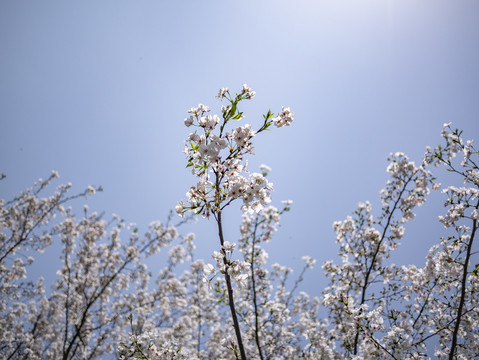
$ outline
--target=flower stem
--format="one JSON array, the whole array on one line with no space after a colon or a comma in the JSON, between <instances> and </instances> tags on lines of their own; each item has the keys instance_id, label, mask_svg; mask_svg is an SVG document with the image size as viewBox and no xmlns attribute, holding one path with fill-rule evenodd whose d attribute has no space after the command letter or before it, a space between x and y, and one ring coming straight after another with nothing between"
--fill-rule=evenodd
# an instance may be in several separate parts
<instances>
[{"instance_id":1,"label":"flower stem","mask_svg":"<svg viewBox=\"0 0 479 360\"><path fill-rule=\"evenodd\" d=\"M228 261L225 256L223 259L226 269L224 273L227 286L228 298L228 302L230 309L236 335L238 346L242 360L247 360L242 340L240 327L239 324L235 308L232 285L230 276L228 273ZM218 232L221 245L222 247L224 244L224 239L222 226L221 211L217 212L216 220L218 227Z\"/></svg>"},{"instance_id":2,"label":"flower stem","mask_svg":"<svg viewBox=\"0 0 479 360\"><path fill-rule=\"evenodd\" d=\"M258 224L258 220L256 220L254 229L253 234L252 242L251 259L251 273L252 289L253 299L255 318L255 339L260 357L261 360L265 360L262 353L262 349L260 345L259 332L258 308L257 301L257 295L255 283L255 278L254 263L256 235Z\"/></svg>"},{"instance_id":3,"label":"flower stem","mask_svg":"<svg viewBox=\"0 0 479 360\"><path fill-rule=\"evenodd\" d=\"M454 329L452 338L452 342L449 354L449 358L450 360L454 359L457 343L457 339L464 306L465 302L468 271L469 264L473 242L477 228L477 222L474 218L472 232L467 247L467 251L465 261L463 267L463 273L461 285L461 294L459 306L457 312L457 316ZM479 200L475 207L475 209L479 209Z\"/></svg>"}]
</instances>

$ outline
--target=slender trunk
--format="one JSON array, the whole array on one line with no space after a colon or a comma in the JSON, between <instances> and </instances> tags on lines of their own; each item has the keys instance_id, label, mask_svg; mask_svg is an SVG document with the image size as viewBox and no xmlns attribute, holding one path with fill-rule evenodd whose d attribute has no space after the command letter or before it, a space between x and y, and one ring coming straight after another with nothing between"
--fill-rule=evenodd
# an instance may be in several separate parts
<instances>
[{"instance_id":1,"label":"slender trunk","mask_svg":"<svg viewBox=\"0 0 479 360\"><path fill-rule=\"evenodd\" d=\"M264 360L260 343L259 334L259 328L258 309L257 302L255 281L254 266L255 247L256 239L256 232L258 224L256 221L255 228L253 234L251 256L252 256L251 263L251 273L252 287L253 299L255 315L255 340L261 360Z\"/></svg>"},{"instance_id":2,"label":"slender trunk","mask_svg":"<svg viewBox=\"0 0 479 360\"><path fill-rule=\"evenodd\" d=\"M198 307L199 309L197 317L198 317L198 325L197 344L197 352L198 358L200 358L201 342L201 334L202 328L201 323L202 319L201 314L201 308L199 291L198 290L200 285L199 283L200 279L197 275L196 288L196 294L198 298Z\"/></svg>"},{"instance_id":3,"label":"slender trunk","mask_svg":"<svg viewBox=\"0 0 479 360\"><path fill-rule=\"evenodd\" d=\"M463 272L461 286L461 295L458 309L457 316L452 338L452 342L449 354L449 360L453 360L457 344L457 338L464 306L465 301L468 271L469 264L471 253L473 243L475 234L477 227L477 221L473 219L473 226L470 239L467 245L467 249L466 256L463 268ZM475 209L479 209L479 201L476 205Z\"/></svg>"},{"instance_id":4,"label":"slender trunk","mask_svg":"<svg viewBox=\"0 0 479 360\"><path fill-rule=\"evenodd\" d=\"M229 305L236 335L238 346L242 360L247 360L242 340L240 328L236 313L233 294L233 290L230 277L228 273L228 261L225 256L223 259L226 267L225 275L226 285L227 283L228 301ZM221 214L221 210L217 214L217 218L218 232L220 240L221 246L225 245L224 244L224 239L222 225Z\"/></svg>"}]
</instances>

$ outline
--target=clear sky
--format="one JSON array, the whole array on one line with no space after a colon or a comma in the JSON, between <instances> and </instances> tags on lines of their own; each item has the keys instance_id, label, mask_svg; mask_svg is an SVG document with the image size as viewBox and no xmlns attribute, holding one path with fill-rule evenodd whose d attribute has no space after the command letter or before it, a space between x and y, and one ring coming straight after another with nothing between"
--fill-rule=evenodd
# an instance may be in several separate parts
<instances>
[{"instance_id":1,"label":"clear sky","mask_svg":"<svg viewBox=\"0 0 479 360\"><path fill-rule=\"evenodd\" d=\"M182 124L189 108L203 102L218 112L220 104L214 97L221 86L238 91L245 82L257 92L256 98L244 107L246 122L258 125L267 109L278 112L283 104L291 107L296 119L290 128L275 129L256 140L256 156L250 159L251 170L263 163L273 168L270 178L275 184L273 205L285 199L294 199L292 212L286 215L279 233L268 248L271 261L298 268L300 257L308 253L321 263L337 253L331 223L349 216L359 201L371 200L378 209L378 194L386 180L386 158L390 152L402 151L419 162L427 145L438 145L443 122L449 122L465 131L465 137L479 139L479 2L431 0L294 0L229 1L225 0L165 1L3 1L0 5L0 171L8 176L0 184L0 197L9 198L39 177L47 177L52 169L59 171L62 182L72 182L77 192L92 184L105 189L88 202L90 209L117 214L145 229L151 220L163 220L195 180L187 169L182 147L189 130ZM436 217L444 211L439 197L419 210L418 217L406 230L403 248L398 250L396 263L420 263L442 229ZM184 231L196 231L200 256L207 258L218 247L213 221L201 220ZM226 216L227 240L236 240L241 212L231 207ZM324 285L320 266L308 276L305 290L318 295Z\"/></svg>"}]
</instances>

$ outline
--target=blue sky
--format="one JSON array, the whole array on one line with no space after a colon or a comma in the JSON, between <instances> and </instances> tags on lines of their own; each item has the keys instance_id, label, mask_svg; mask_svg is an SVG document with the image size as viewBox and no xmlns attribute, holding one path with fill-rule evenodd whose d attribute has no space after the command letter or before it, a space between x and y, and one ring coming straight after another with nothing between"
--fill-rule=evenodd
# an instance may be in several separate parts
<instances>
[{"instance_id":1,"label":"blue sky","mask_svg":"<svg viewBox=\"0 0 479 360\"><path fill-rule=\"evenodd\" d=\"M245 121L256 125L267 110L277 111L287 104L295 114L295 121L290 128L275 129L256 140L256 156L250 159L251 170L263 163L272 167L271 180L276 184L272 202L278 205L282 199L294 199L293 211L286 215L276 239L268 246L271 261L298 268L300 257L308 253L321 263L337 253L331 223L349 215L360 201L370 200L378 208L378 194L386 180L386 158L390 152L402 151L419 162L426 146L439 144L442 124L449 121L465 131L465 137L479 139L479 3L475 1L410 0L248 1L213 1L39 1L1 1L0 8L0 169L8 177L0 185L0 196L8 198L55 168L60 174L62 182L72 182L78 192L91 183L105 189L88 202L90 209L114 213L145 228L150 221L164 218L195 180L187 170L182 147L189 130L182 124L189 108L203 102L218 112L220 104L214 97L221 86L238 91L245 82L257 92L256 98L244 106ZM437 221L442 199L437 196L418 211L418 218L408 227L395 263L422 262L426 250L440 235L443 227ZM199 256L207 259L218 243L213 221L201 220L183 231L197 231ZM226 215L227 240L234 241L238 234L240 211L231 207ZM324 285L320 266L306 278L306 290L318 295Z\"/></svg>"}]
</instances>

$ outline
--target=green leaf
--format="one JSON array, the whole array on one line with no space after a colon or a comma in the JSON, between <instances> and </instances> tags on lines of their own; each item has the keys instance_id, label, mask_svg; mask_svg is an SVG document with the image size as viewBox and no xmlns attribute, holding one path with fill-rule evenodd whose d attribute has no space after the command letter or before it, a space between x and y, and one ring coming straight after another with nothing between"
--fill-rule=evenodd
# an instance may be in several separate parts
<instances>
[{"instance_id":1,"label":"green leaf","mask_svg":"<svg viewBox=\"0 0 479 360\"><path fill-rule=\"evenodd\" d=\"M236 120L242 119L241 118L243 113L241 112L239 113L231 119Z\"/></svg>"},{"instance_id":2,"label":"green leaf","mask_svg":"<svg viewBox=\"0 0 479 360\"><path fill-rule=\"evenodd\" d=\"M270 119L273 115L274 114L270 111L272 110L268 110L268 112L265 116L264 114L263 116L265 120L266 121Z\"/></svg>"},{"instance_id":3,"label":"green leaf","mask_svg":"<svg viewBox=\"0 0 479 360\"><path fill-rule=\"evenodd\" d=\"M236 102L232 102L232 104L229 115L228 114L228 119L232 117L233 117L236 112L237 105Z\"/></svg>"}]
</instances>

